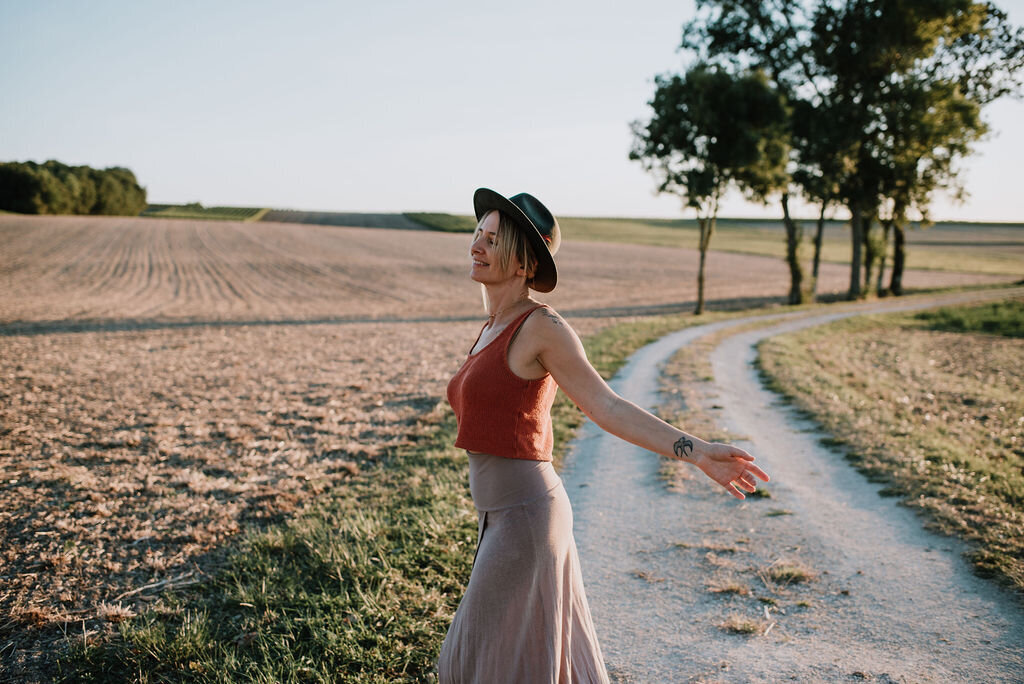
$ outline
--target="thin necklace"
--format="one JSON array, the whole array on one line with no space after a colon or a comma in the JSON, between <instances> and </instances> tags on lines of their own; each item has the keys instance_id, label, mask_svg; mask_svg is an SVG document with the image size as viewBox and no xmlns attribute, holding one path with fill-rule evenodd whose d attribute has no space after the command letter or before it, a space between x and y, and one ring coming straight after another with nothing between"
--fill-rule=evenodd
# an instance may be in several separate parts
<instances>
[{"instance_id":1,"label":"thin necklace","mask_svg":"<svg viewBox=\"0 0 1024 684\"><path fill-rule=\"evenodd\" d=\"M489 315L487 325L488 329L494 325L496 318L506 311L512 308L520 303L529 299L528 295L527 297L518 299L495 312Z\"/></svg>"}]
</instances>

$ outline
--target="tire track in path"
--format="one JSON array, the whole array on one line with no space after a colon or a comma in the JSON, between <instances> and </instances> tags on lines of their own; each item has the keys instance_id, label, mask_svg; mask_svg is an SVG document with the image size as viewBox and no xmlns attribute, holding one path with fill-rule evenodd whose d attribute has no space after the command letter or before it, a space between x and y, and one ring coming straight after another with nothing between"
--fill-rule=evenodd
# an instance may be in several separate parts
<instances>
[{"instance_id":1,"label":"tire track in path","mask_svg":"<svg viewBox=\"0 0 1024 684\"><path fill-rule=\"evenodd\" d=\"M880 486L870 483L838 454L820 444L821 434L762 386L753 364L759 339L861 313L904 311L1024 293L1019 287L1013 291L962 293L873 302L819 312L750 317L682 330L637 351L610 384L623 396L648 409L657 405L660 367L679 347L725 328L775 319L772 325L726 337L711 353L714 397L705 398L721 408L720 420L773 476L770 499L735 501L697 475L673 493L659 476L659 457L605 434L588 421L572 444L562 476L574 507L576 536L588 594L605 658L614 682L763 681L1001 682L1024 681L1024 608L1010 593L973 575L963 556L964 544L923 530L922 521L909 509L878 495ZM796 562L818 573L815 581L787 586L764 580L766 568L779 561ZM760 621L762 636L731 635L718 627L729 615ZM711 591L731 584L746 588L750 596Z\"/></svg>"}]
</instances>

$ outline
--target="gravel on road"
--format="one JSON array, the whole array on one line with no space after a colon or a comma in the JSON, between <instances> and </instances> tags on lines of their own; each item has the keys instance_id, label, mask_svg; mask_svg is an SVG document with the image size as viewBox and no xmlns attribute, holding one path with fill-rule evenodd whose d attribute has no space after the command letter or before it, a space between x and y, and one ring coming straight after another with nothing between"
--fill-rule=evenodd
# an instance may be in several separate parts
<instances>
[{"instance_id":1,"label":"gravel on road","mask_svg":"<svg viewBox=\"0 0 1024 684\"><path fill-rule=\"evenodd\" d=\"M575 511L575 533L593 614L612 679L623 682L711 681L1021 681L1024 677L1024 610L1008 592L972 574L959 541L927 532L911 510L879 495L878 489L821 442L823 435L762 386L753 364L759 339L861 313L904 310L963 302L992 294L962 293L905 300L873 302L821 313L750 317L682 330L638 351L611 383L618 393L648 409L658 404L659 366L682 346L706 335L761 319L772 324L726 337L710 355L713 395L701 398L772 476L769 497L737 502L697 473L675 492L660 478L658 457L604 433L588 421L574 442L562 474Z\"/></svg>"}]
</instances>

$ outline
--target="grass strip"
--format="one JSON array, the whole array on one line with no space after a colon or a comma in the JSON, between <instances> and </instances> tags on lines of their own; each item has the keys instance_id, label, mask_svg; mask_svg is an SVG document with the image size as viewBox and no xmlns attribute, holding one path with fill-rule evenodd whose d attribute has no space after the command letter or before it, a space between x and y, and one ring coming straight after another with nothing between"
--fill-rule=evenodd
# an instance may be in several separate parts
<instances>
[{"instance_id":1,"label":"grass strip","mask_svg":"<svg viewBox=\"0 0 1024 684\"><path fill-rule=\"evenodd\" d=\"M926 513L931 528L966 539L972 546L969 556L978 573L1024 591L1024 340L1019 339L1024 300L1013 300L977 306L949 307L924 313L863 316L764 340L759 347L759 364L769 384L816 420L831 436L828 443L844 447L847 457L872 480L887 483L881 494L901 496L906 504Z\"/></svg>"},{"instance_id":2,"label":"grass strip","mask_svg":"<svg viewBox=\"0 0 1024 684\"><path fill-rule=\"evenodd\" d=\"M915 318L926 323L931 329L958 332L973 332L1012 337L1024 337L1024 300L1015 300L998 301L974 307L950 307L918 313Z\"/></svg>"},{"instance_id":3,"label":"grass strip","mask_svg":"<svg viewBox=\"0 0 1024 684\"><path fill-rule=\"evenodd\" d=\"M443 213L421 213L404 213L405 217L430 229L445 232L471 233L475 230L477 223L472 216L464 215L455 215Z\"/></svg>"},{"instance_id":4,"label":"grass strip","mask_svg":"<svg viewBox=\"0 0 1024 684\"><path fill-rule=\"evenodd\" d=\"M416 445L398 448L376 469L363 474L284 524L247 534L222 552L222 557L203 584L165 593L144 613L121 620L100 638L69 637L69 651L59 658L58 682L122 682L411 682L431 679L437 653L470 573L476 538L476 516L469 495L467 457L454 447L454 418L445 404L423 420L435 422L436 428ZM633 351L673 330L712 320L706 316L675 315L643 318L606 328L584 340L590 358L603 377L610 378ZM559 459L583 417L579 410L562 394L553 413Z\"/></svg>"},{"instance_id":5,"label":"grass strip","mask_svg":"<svg viewBox=\"0 0 1024 684\"><path fill-rule=\"evenodd\" d=\"M249 222L258 221L271 209L254 207L204 207L198 203L183 205L149 205L140 215L146 217L182 219L244 221Z\"/></svg>"}]
</instances>

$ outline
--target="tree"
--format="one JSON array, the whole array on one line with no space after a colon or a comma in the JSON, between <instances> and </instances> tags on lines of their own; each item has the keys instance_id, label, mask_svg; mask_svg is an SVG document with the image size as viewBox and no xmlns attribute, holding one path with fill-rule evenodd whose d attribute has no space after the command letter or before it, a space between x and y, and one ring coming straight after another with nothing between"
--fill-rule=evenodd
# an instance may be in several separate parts
<instances>
[{"instance_id":1,"label":"tree","mask_svg":"<svg viewBox=\"0 0 1024 684\"><path fill-rule=\"evenodd\" d=\"M698 0L698 17L684 28L681 48L696 52L704 60L734 69L752 67L763 71L786 100L792 112L789 123L790 157L786 172L775 189L779 196L786 237L786 259L790 272L789 303L804 303L816 290L825 213L837 198L839 180L837 176L843 166L829 138L833 125L822 105L826 102L820 90L827 85L810 53L810 34L813 16L806 4L797 0ZM815 241L814 268L810 283L806 283L801 257L802 227L790 214L789 203L794 186L821 206Z\"/></svg>"},{"instance_id":2,"label":"tree","mask_svg":"<svg viewBox=\"0 0 1024 684\"><path fill-rule=\"evenodd\" d=\"M97 183L98 191L98 199L92 210L92 214L123 215L137 215L146 207L145 190L139 186L134 175L130 170L120 167L113 167L103 170Z\"/></svg>"},{"instance_id":3,"label":"tree","mask_svg":"<svg viewBox=\"0 0 1024 684\"><path fill-rule=\"evenodd\" d=\"M859 131L853 172L841 185L841 193L852 214L854 255L851 273L850 297L860 296L858 243L869 237L871 223L885 204L886 223L899 233L912 206L926 217L933 190L939 187L959 188L956 161L971 152L970 144L986 130L979 109L994 99L1020 88L1016 75L1024 63L1024 43L1020 30L1008 26L1005 15L990 4L961 0L932 0L910 3L881 0L853 0L841 5L818 3L811 51L830 79L829 98L841 107L838 120L855 124L844 127L848 134ZM903 261L902 252L896 260L894 292L899 293ZM902 232L896 238L902 251Z\"/></svg>"},{"instance_id":4,"label":"tree","mask_svg":"<svg viewBox=\"0 0 1024 684\"><path fill-rule=\"evenodd\" d=\"M43 206L43 183L39 176L32 167L24 163L11 162L0 164L0 209L21 213L33 214L40 213Z\"/></svg>"},{"instance_id":5,"label":"tree","mask_svg":"<svg viewBox=\"0 0 1024 684\"><path fill-rule=\"evenodd\" d=\"M812 277L806 289L811 298L816 294L826 216L831 208L839 202L841 181L849 171L844 152L833 138L834 129L831 124L828 109L824 106L815 106L806 100L799 100L794 103L792 119L792 135L795 161L792 177L793 183L800 188L803 195L819 207L813 244Z\"/></svg>"},{"instance_id":6,"label":"tree","mask_svg":"<svg viewBox=\"0 0 1024 684\"><path fill-rule=\"evenodd\" d=\"M633 122L634 145L629 158L639 161L659 179L658 191L679 195L687 206L696 209L699 228L698 298L695 313L700 315L704 311L706 256L715 227L720 198L731 183L737 183L753 196L763 196L774 184L788 151L781 124L786 117L784 102L768 85L763 73L751 72L735 75L722 68L699 63L682 75L660 76L655 79L656 91L649 104L654 112L650 122Z\"/></svg>"},{"instance_id":7,"label":"tree","mask_svg":"<svg viewBox=\"0 0 1024 684\"><path fill-rule=\"evenodd\" d=\"M137 215L146 207L146 191L138 183L133 173L126 168L114 167L100 171L86 166L70 167L53 159L41 164L30 162L0 163L0 209L28 214L84 214Z\"/></svg>"},{"instance_id":8,"label":"tree","mask_svg":"<svg viewBox=\"0 0 1024 684\"><path fill-rule=\"evenodd\" d=\"M927 83L908 77L893 83L884 110L887 133L880 146L880 158L882 167L879 218L882 228L881 239L882 262L879 266L877 288L878 294L902 295L902 276L905 263L905 230L911 210L919 214L923 225L930 223L929 208L934 191L942 188L956 192L962 192L954 165L956 160L970 153L970 145L983 136L987 129L980 115L981 109L977 102L963 96L957 84L947 82ZM890 231L894 240L894 262L889 287L883 285L884 260Z\"/></svg>"},{"instance_id":9,"label":"tree","mask_svg":"<svg viewBox=\"0 0 1024 684\"><path fill-rule=\"evenodd\" d=\"M933 189L958 189L956 160L970 153L969 145L985 130L982 120L971 113L971 104L981 107L999 97L1020 90L1017 75L1024 64L1024 40L994 5L970 0L922 0L912 3L889 0L822 0L812 3L796 0L697 0L698 17L684 29L682 46L712 64L764 70L793 110L791 176L805 196L821 205L816 241L815 279L825 214L831 203L845 203L851 214L851 268L849 297L860 297L862 265L867 276L885 253L886 237L891 229L899 247L903 245L902 232L908 209L926 216ZM801 237L788 218L787 194L783 192L783 212L787 230L787 260L794 262L793 246ZM904 255L898 246L890 291L898 292ZM899 92L917 92L910 100L921 105L909 111ZM883 221L881 239L871 227L876 219ZM791 265L791 281L801 276ZM948 121L941 126L921 122Z\"/></svg>"},{"instance_id":10,"label":"tree","mask_svg":"<svg viewBox=\"0 0 1024 684\"><path fill-rule=\"evenodd\" d=\"M897 78L891 79L884 104L885 128L893 138L884 148L883 216L892 229L894 241L894 262L888 292L897 295L902 294L902 278L905 261L905 231L911 211L919 215L922 227L930 223L930 206L935 190L943 189L959 199L965 196L956 162L972 153L972 145L986 134L988 128L982 116L983 108L998 98L1021 92L1021 74L1024 69L1024 30L1012 26L1003 12L991 4L972 3L968 11L948 20L934 51Z\"/></svg>"}]
</instances>

